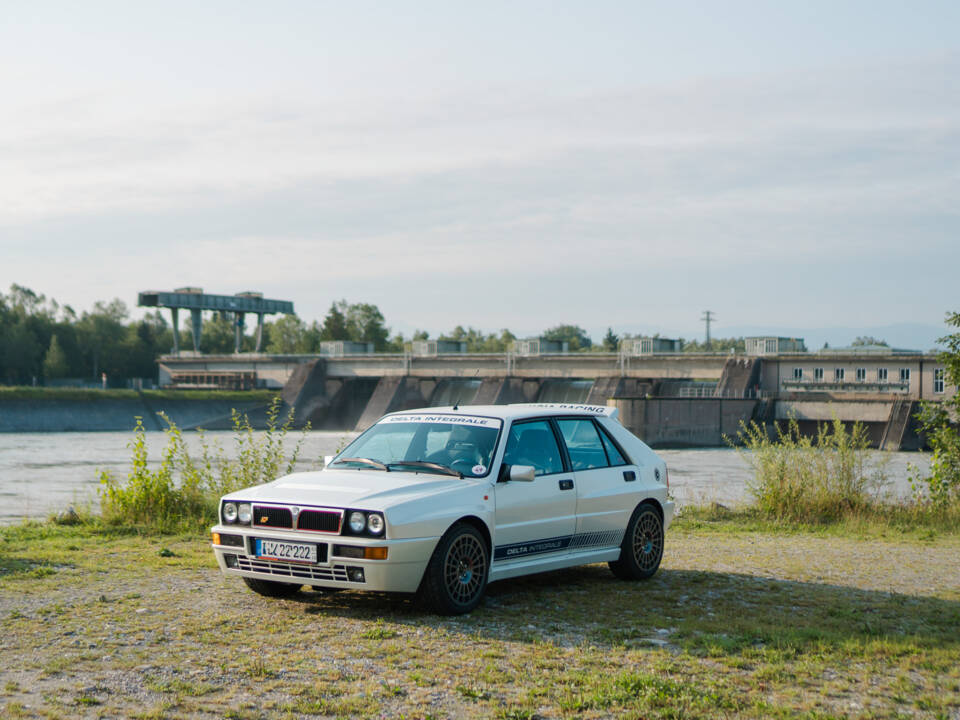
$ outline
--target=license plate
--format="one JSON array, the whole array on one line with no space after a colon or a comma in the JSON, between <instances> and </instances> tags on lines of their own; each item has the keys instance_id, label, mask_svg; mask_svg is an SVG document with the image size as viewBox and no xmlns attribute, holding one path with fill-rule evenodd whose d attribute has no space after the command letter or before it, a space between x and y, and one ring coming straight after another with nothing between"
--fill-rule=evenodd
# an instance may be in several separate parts
<instances>
[{"instance_id":1,"label":"license plate","mask_svg":"<svg viewBox=\"0 0 960 720\"><path fill-rule=\"evenodd\" d=\"M276 541L257 538L255 542L255 555L260 557L295 562L317 563L317 546L313 544L302 544Z\"/></svg>"}]
</instances>

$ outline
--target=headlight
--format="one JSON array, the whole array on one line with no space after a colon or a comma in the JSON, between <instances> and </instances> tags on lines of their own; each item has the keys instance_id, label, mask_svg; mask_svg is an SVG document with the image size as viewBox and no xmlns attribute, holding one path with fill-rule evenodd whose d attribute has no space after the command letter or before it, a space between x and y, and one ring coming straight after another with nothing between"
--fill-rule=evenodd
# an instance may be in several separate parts
<instances>
[{"instance_id":1,"label":"headlight","mask_svg":"<svg viewBox=\"0 0 960 720\"><path fill-rule=\"evenodd\" d=\"M224 504L222 512L224 521L231 524L236 522L237 520L238 513L236 504L229 502Z\"/></svg>"},{"instance_id":2,"label":"headlight","mask_svg":"<svg viewBox=\"0 0 960 720\"><path fill-rule=\"evenodd\" d=\"M244 503L237 506L237 516L240 523L245 524L249 524L252 517L252 509L250 504Z\"/></svg>"},{"instance_id":3,"label":"headlight","mask_svg":"<svg viewBox=\"0 0 960 720\"><path fill-rule=\"evenodd\" d=\"M349 526L352 532L358 534L363 533L366 527L367 521L365 514L358 511L350 512L349 521Z\"/></svg>"},{"instance_id":4,"label":"headlight","mask_svg":"<svg viewBox=\"0 0 960 720\"><path fill-rule=\"evenodd\" d=\"M380 535L384 529L384 519L382 515L375 513L371 513L367 519L367 528L371 534Z\"/></svg>"}]
</instances>

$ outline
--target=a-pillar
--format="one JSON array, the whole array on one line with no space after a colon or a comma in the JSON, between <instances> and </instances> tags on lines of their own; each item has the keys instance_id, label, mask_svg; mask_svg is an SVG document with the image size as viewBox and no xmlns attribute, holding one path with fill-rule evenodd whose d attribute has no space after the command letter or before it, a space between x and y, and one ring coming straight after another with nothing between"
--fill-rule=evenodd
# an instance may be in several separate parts
<instances>
[{"instance_id":1,"label":"a-pillar","mask_svg":"<svg viewBox=\"0 0 960 720\"><path fill-rule=\"evenodd\" d=\"M194 349L196 352L200 352L200 345L202 326L202 311L198 309L191 309L191 329Z\"/></svg>"},{"instance_id":2,"label":"a-pillar","mask_svg":"<svg viewBox=\"0 0 960 720\"><path fill-rule=\"evenodd\" d=\"M245 313L241 312L235 312L235 353L239 354L241 350L241 342L243 334Z\"/></svg>"},{"instance_id":3,"label":"a-pillar","mask_svg":"<svg viewBox=\"0 0 960 720\"><path fill-rule=\"evenodd\" d=\"M259 353L261 349L262 341L264 318L264 313L258 312L257 314L258 318L256 339L255 348L255 352Z\"/></svg>"},{"instance_id":4,"label":"a-pillar","mask_svg":"<svg viewBox=\"0 0 960 720\"><path fill-rule=\"evenodd\" d=\"M173 355L179 355L179 332L178 311L177 307L170 308L172 318L173 340L174 344L173 349Z\"/></svg>"}]
</instances>

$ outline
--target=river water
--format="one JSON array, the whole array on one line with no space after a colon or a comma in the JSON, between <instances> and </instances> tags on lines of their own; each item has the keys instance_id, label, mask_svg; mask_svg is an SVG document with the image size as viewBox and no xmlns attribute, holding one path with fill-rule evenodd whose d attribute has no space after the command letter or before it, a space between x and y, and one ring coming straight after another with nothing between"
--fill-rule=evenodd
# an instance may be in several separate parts
<instances>
[{"instance_id":1,"label":"river water","mask_svg":"<svg viewBox=\"0 0 960 720\"><path fill-rule=\"evenodd\" d=\"M43 517L71 505L97 507L100 471L107 471L119 478L125 478L130 466L130 432L18 433L0 434L0 524L10 524L25 518ZM748 484L752 476L748 463L735 449L658 450L668 464L671 492L680 505L692 502L718 502L729 505L750 501ZM908 464L929 468L929 456L913 453L883 453L872 451L871 463L884 463L884 472L890 482L888 490L899 497L909 493ZM305 434L298 470L318 468L324 455L332 454L346 441L355 437L355 433L318 431ZM154 464L158 463L166 438L161 433L147 433L149 459ZM208 442L221 444L229 458L233 455L233 432L206 432ZM199 448L199 439L195 433L186 433L187 442L194 448ZM292 432L287 439L287 447L291 449L300 435Z\"/></svg>"}]
</instances>

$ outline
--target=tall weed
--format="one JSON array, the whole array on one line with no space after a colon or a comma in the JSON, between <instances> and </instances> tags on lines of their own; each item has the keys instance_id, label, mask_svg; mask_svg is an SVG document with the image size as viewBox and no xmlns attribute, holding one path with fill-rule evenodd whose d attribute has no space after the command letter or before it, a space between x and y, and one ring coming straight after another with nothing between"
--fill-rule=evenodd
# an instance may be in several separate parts
<instances>
[{"instance_id":1,"label":"tall weed","mask_svg":"<svg viewBox=\"0 0 960 720\"><path fill-rule=\"evenodd\" d=\"M165 433L167 440L158 468L149 467L146 434L141 418L137 418L133 439L128 444L132 454L130 471L125 482L113 477L107 470L100 473L101 512L105 523L134 526L162 532L199 529L215 521L219 497L233 490L270 481L292 471L298 459L309 425L305 427L288 456L285 443L293 421L293 409L289 411L282 424L278 425L281 400L275 397L268 410L266 431L260 437L256 436L247 416L234 410L232 415L236 459L228 458L221 444L209 442L205 433L198 429L200 452L192 457L182 432L170 418L160 413L167 426Z\"/></svg>"},{"instance_id":2,"label":"tall weed","mask_svg":"<svg viewBox=\"0 0 960 720\"><path fill-rule=\"evenodd\" d=\"M858 422L849 429L836 417L832 422L819 425L816 437L802 436L796 419L789 420L786 429L777 428L776 437L771 437L764 428L752 422L748 425L742 423L737 436L737 449L754 470L754 479L747 485L761 512L773 518L804 523L831 522L866 511L877 503L880 492L887 481L882 462L878 468L870 468L867 458L869 443L866 428Z\"/></svg>"}]
</instances>

